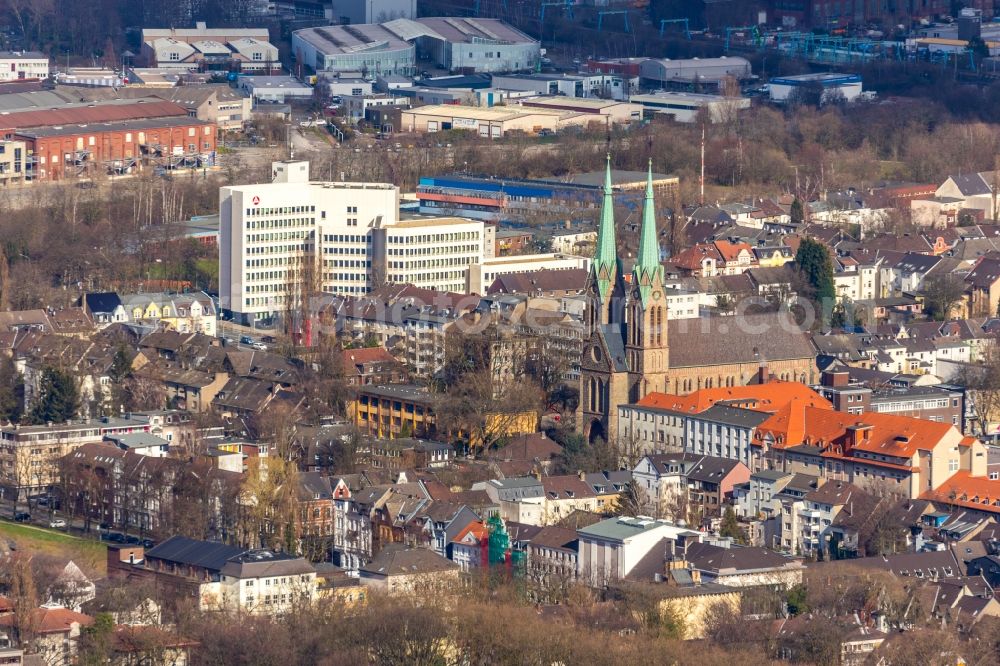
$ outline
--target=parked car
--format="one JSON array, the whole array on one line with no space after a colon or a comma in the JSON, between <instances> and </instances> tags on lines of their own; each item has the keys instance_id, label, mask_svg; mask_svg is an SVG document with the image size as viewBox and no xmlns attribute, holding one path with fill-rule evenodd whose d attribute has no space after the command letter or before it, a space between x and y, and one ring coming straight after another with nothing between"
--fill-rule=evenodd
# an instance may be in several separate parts
<instances>
[{"instance_id":1,"label":"parked car","mask_svg":"<svg viewBox=\"0 0 1000 666\"><path fill-rule=\"evenodd\" d=\"M68 523L63 519L54 519L50 520L48 524L50 528L56 529L59 528L66 528Z\"/></svg>"},{"instance_id":2,"label":"parked car","mask_svg":"<svg viewBox=\"0 0 1000 666\"><path fill-rule=\"evenodd\" d=\"M269 348L263 342L255 341L250 343L250 348L257 350L265 351Z\"/></svg>"},{"instance_id":3,"label":"parked car","mask_svg":"<svg viewBox=\"0 0 1000 666\"><path fill-rule=\"evenodd\" d=\"M250 336L242 335L239 340L240 344L251 345L255 342L254 341Z\"/></svg>"},{"instance_id":4,"label":"parked car","mask_svg":"<svg viewBox=\"0 0 1000 666\"><path fill-rule=\"evenodd\" d=\"M31 515L26 512L16 512L13 519L17 522L27 522L31 520Z\"/></svg>"},{"instance_id":5,"label":"parked car","mask_svg":"<svg viewBox=\"0 0 1000 666\"><path fill-rule=\"evenodd\" d=\"M132 545L137 545L141 544L141 540L137 536L133 535L129 535L125 537L125 543Z\"/></svg>"},{"instance_id":6,"label":"parked car","mask_svg":"<svg viewBox=\"0 0 1000 666\"><path fill-rule=\"evenodd\" d=\"M141 543L144 549L150 549L154 547L155 546L155 542L150 539L143 539Z\"/></svg>"}]
</instances>

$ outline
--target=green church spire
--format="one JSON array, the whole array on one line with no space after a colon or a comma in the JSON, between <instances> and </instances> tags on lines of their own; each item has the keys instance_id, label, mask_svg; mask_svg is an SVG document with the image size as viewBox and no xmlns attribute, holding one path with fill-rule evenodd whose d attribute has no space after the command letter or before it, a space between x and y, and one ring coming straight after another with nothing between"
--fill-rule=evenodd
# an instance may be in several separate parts
<instances>
[{"instance_id":1,"label":"green church spire","mask_svg":"<svg viewBox=\"0 0 1000 666\"><path fill-rule=\"evenodd\" d=\"M635 283L639 287L644 307L648 303L650 293L655 286L657 291L661 290L663 282L663 270L660 260L660 249L657 238L652 169L652 160L650 159L648 169L637 260L634 267L634 275Z\"/></svg>"},{"instance_id":2,"label":"green church spire","mask_svg":"<svg viewBox=\"0 0 1000 666\"><path fill-rule=\"evenodd\" d=\"M593 272L597 279L600 292L602 296L606 296L617 269L617 251L615 233L614 208L611 173L611 159L609 154L607 159L602 209L598 232L597 243L593 264Z\"/></svg>"}]
</instances>

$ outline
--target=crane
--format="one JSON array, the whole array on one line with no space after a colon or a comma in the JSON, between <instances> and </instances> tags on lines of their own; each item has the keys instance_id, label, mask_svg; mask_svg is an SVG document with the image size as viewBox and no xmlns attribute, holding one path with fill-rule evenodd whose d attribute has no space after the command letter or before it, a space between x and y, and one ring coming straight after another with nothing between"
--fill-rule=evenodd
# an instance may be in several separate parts
<instances>
[{"instance_id":1,"label":"crane","mask_svg":"<svg viewBox=\"0 0 1000 666\"><path fill-rule=\"evenodd\" d=\"M685 36L689 41L691 38L691 34L689 28L689 18L682 18L680 19L660 19L660 27L659 31L660 37L663 37L666 24L682 24Z\"/></svg>"},{"instance_id":2,"label":"crane","mask_svg":"<svg viewBox=\"0 0 1000 666\"><path fill-rule=\"evenodd\" d=\"M615 15L617 14L624 15L624 24L625 32L629 34L630 29L627 10L611 10L607 11L600 11L598 14L598 31L602 31L603 19L605 15Z\"/></svg>"}]
</instances>

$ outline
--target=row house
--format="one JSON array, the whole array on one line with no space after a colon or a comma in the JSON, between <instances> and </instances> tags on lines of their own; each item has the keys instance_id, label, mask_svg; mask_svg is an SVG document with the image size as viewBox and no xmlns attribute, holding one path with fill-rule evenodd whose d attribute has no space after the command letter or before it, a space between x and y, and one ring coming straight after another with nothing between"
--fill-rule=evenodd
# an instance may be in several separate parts
<instances>
[{"instance_id":1,"label":"row house","mask_svg":"<svg viewBox=\"0 0 1000 666\"><path fill-rule=\"evenodd\" d=\"M140 324L147 324L183 333L199 333L214 337L216 333L217 314L214 302L210 296L204 292L193 292L181 294L161 293L148 293L128 294L121 297L121 304L129 322Z\"/></svg>"},{"instance_id":2,"label":"row house","mask_svg":"<svg viewBox=\"0 0 1000 666\"><path fill-rule=\"evenodd\" d=\"M112 368L114 364L116 349L114 345L99 341L29 331L17 336L13 348L14 369L22 376L24 384L23 406L29 411L40 395L45 373L49 368L59 368L72 374L77 386L79 398L79 415L88 418L112 407Z\"/></svg>"},{"instance_id":3,"label":"row house","mask_svg":"<svg viewBox=\"0 0 1000 666\"><path fill-rule=\"evenodd\" d=\"M735 486L748 482L751 472L746 465L736 460L686 453L670 454L649 454L643 457L632 471L632 476L645 495L646 500L655 515L667 515L672 507L690 504L703 516L720 516L723 506L731 500Z\"/></svg>"},{"instance_id":4,"label":"row house","mask_svg":"<svg viewBox=\"0 0 1000 666\"><path fill-rule=\"evenodd\" d=\"M698 243L672 258L671 263L686 275L696 277L713 277L721 275L737 275L760 265L751 245L744 242L735 242L728 240L716 240L708 243Z\"/></svg>"},{"instance_id":5,"label":"row house","mask_svg":"<svg viewBox=\"0 0 1000 666\"><path fill-rule=\"evenodd\" d=\"M68 513L80 516L88 524L105 524L117 529L142 535L158 535L165 526L171 530L178 513L196 509L207 517L207 531L220 538L233 534L236 528L237 498L242 477L240 473L217 469L204 462L188 462L180 459L146 456L104 443L89 443L78 448L66 456L60 465L58 487Z\"/></svg>"}]
</instances>

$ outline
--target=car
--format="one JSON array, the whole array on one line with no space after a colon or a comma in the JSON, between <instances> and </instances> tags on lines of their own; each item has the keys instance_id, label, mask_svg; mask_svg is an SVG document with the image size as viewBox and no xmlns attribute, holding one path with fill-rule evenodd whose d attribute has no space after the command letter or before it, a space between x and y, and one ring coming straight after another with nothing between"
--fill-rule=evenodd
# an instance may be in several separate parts
<instances>
[{"instance_id":1,"label":"car","mask_svg":"<svg viewBox=\"0 0 1000 666\"><path fill-rule=\"evenodd\" d=\"M537 133L539 137L544 137L553 136L554 134L553 130L546 128L541 128Z\"/></svg>"},{"instance_id":2,"label":"car","mask_svg":"<svg viewBox=\"0 0 1000 666\"><path fill-rule=\"evenodd\" d=\"M14 515L14 520L17 522L27 522L31 520L31 515L26 512L16 512Z\"/></svg>"},{"instance_id":3,"label":"car","mask_svg":"<svg viewBox=\"0 0 1000 666\"><path fill-rule=\"evenodd\" d=\"M129 535L125 537L125 543L132 545L137 545L141 544L141 540L137 536L133 535Z\"/></svg>"},{"instance_id":4,"label":"car","mask_svg":"<svg viewBox=\"0 0 1000 666\"><path fill-rule=\"evenodd\" d=\"M48 526L53 529L62 528L66 528L67 524L65 520L61 519L54 519L49 521Z\"/></svg>"},{"instance_id":5,"label":"car","mask_svg":"<svg viewBox=\"0 0 1000 666\"><path fill-rule=\"evenodd\" d=\"M257 341L250 343L250 347L256 350L265 351L269 348L264 343Z\"/></svg>"},{"instance_id":6,"label":"car","mask_svg":"<svg viewBox=\"0 0 1000 666\"><path fill-rule=\"evenodd\" d=\"M141 543L144 549L150 549L154 547L155 546L155 542L150 539L143 539Z\"/></svg>"},{"instance_id":7,"label":"car","mask_svg":"<svg viewBox=\"0 0 1000 666\"><path fill-rule=\"evenodd\" d=\"M120 533L114 532L108 535L108 540L117 543L126 543L126 537Z\"/></svg>"},{"instance_id":8,"label":"car","mask_svg":"<svg viewBox=\"0 0 1000 666\"><path fill-rule=\"evenodd\" d=\"M255 342L254 341L250 336L242 335L239 340L240 344L251 345Z\"/></svg>"},{"instance_id":9,"label":"car","mask_svg":"<svg viewBox=\"0 0 1000 666\"><path fill-rule=\"evenodd\" d=\"M261 337L261 342L265 343L266 344L273 344L277 342L277 338L273 336L267 335Z\"/></svg>"},{"instance_id":10,"label":"car","mask_svg":"<svg viewBox=\"0 0 1000 666\"><path fill-rule=\"evenodd\" d=\"M39 497L36 501L37 506L48 506L50 501L49 497L45 496L41 496L43 497Z\"/></svg>"}]
</instances>

